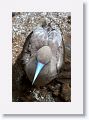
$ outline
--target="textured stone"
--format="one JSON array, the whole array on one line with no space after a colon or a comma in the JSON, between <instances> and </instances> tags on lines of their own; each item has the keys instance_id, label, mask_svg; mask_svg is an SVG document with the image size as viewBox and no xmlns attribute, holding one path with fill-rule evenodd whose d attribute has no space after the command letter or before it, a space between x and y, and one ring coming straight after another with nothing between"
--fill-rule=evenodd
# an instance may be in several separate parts
<instances>
[{"instance_id":1,"label":"textured stone","mask_svg":"<svg viewBox=\"0 0 89 120\"><path fill-rule=\"evenodd\" d=\"M71 99L71 89L68 83L64 83L66 84L63 84L61 90L61 94L60 95L62 99L66 101L70 101Z\"/></svg>"}]
</instances>

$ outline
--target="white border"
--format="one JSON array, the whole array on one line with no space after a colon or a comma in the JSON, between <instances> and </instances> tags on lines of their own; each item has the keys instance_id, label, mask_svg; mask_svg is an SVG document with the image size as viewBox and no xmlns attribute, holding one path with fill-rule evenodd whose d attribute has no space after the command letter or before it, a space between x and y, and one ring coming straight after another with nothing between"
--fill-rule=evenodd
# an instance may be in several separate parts
<instances>
[{"instance_id":1,"label":"white border","mask_svg":"<svg viewBox=\"0 0 89 120\"><path fill-rule=\"evenodd\" d=\"M0 106L0 112L6 114L83 114L83 5L82 0L73 0L75 1L69 0L36 0L25 0L19 1L21 0L14 0L16 1L9 0L7 1L3 0L2 3L0 1L0 39L1 37L0 44L0 52L1 56L0 61ZM12 22L11 16L12 11L19 11L30 12L35 11L33 12L42 11L56 12L54 11L63 12L71 12L72 20L71 24L72 22L71 29L72 27L71 40L71 49L72 47L71 54L71 58L72 62L71 67L72 68L71 73L72 80L71 81L72 90L71 95L71 102L67 103L67 102L22 102L12 102Z\"/></svg>"}]
</instances>

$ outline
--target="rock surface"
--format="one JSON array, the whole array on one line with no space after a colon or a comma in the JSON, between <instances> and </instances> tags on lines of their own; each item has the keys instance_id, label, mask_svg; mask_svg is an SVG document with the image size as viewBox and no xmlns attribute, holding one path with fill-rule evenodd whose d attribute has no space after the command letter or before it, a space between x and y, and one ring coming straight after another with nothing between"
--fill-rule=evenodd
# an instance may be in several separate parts
<instances>
[{"instance_id":1,"label":"rock surface","mask_svg":"<svg viewBox=\"0 0 89 120\"><path fill-rule=\"evenodd\" d=\"M50 12L45 13L39 12L21 12L23 13L17 12L19 13L14 13L12 19L12 52L13 56L12 63L12 87L12 92L13 100L11 101L20 102L54 102L52 101L59 102L70 102L71 100L71 14L66 12L67 13L59 12L60 13L55 12L49 13ZM54 29L56 26L60 28L62 32L64 44L65 46L65 64L64 64L60 74L59 73L59 78L58 78L50 83L44 87L40 88L39 89L34 86L31 86L31 84L28 80L27 76L25 74L21 65L21 54L26 38L32 31L34 27L39 26L40 26L42 22L45 18L48 24L51 23Z\"/></svg>"}]
</instances>

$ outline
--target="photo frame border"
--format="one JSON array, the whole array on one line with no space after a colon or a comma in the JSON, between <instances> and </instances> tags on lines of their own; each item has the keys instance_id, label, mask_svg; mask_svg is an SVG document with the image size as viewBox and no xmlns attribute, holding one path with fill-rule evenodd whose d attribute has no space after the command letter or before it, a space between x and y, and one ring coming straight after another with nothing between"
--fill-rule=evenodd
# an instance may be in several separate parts
<instances>
[{"instance_id":1,"label":"photo frame border","mask_svg":"<svg viewBox=\"0 0 89 120\"><path fill-rule=\"evenodd\" d=\"M37 2L34 0L33 1L27 0L20 1L16 0L14 1L8 0L8 2L7 2L4 0L3 0L1 4L0 5L0 14L1 18L0 25L2 31L1 32L1 38L0 49L2 57L0 64L1 67L0 71L1 75L0 94L0 113L7 114L83 114L83 1L81 0L73 0L75 1L69 0L51 0L53 1L49 0L50 1L44 0L46 1L38 0ZM71 12L71 87L71 102L12 102L12 12L24 12L22 11L27 12Z\"/></svg>"}]
</instances>

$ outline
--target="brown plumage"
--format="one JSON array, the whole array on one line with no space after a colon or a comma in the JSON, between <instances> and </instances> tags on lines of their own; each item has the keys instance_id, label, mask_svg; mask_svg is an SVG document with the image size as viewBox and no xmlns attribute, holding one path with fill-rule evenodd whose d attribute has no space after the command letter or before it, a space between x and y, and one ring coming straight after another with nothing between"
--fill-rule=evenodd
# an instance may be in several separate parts
<instances>
[{"instance_id":1,"label":"brown plumage","mask_svg":"<svg viewBox=\"0 0 89 120\"><path fill-rule=\"evenodd\" d=\"M50 26L46 27L38 27L35 29L33 31L27 38L23 48L23 57L22 57L24 64L24 68L27 75L29 79L32 83L33 84L39 86L43 86L51 81L55 78L59 76L58 75L63 63L64 53L64 49L62 37L60 30L56 28L54 29L50 28L52 27ZM41 69L39 70L39 74L36 75L37 70L39 66L38 62L39 63L41 64Z\"/></svg>"}]
</instances>

